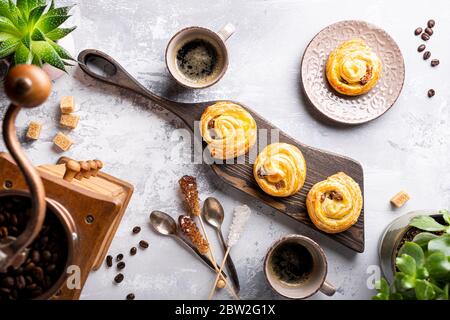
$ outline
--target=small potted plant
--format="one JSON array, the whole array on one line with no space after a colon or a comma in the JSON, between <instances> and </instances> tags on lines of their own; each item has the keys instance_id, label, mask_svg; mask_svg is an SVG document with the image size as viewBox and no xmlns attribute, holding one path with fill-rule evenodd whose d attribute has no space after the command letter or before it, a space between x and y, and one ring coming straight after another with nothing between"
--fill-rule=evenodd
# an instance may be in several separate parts
<instances>
[{"instance_id":1,"label":"small potted plant","mask_svg":"<svg viewBox=\"0 0 450 320\"><path fill-rule=\"evenodd\" d=\"M60 40L72 32L77 27L65 28L59 27L70 17L69 12L73 6L62 7L56 8L53 1L48 5L46 0L16 0L16 4L11 0L0 0L0 59L4 59L0 62L1 68L3 74L9 65L26 64L34 64L40 67L44 66L44 70L53 78L59 76L53 72L51 68L45 68L46 65L61 71L62 73L66 71L66 66L70 65L69 61L74 60L69 52L60 45Z\"/></svg>"},{"instance_id":2,"label":"small potted plant","mask_svg":"<svg viewBox=\"0 0 450 320\"><path fill-rule=\"evenodd\" d=\"M377 284L377 294L372 298L378 300L391 300L395 299L412 300L449 300L450 274L450 215L448 211L442 210L436 215L417 215L410 219L408 226L401 231L401 236L397 238L393 249L395 259L391 259L391 266L393 270L393 278L390 286L386 279L382 278ZM399 229L391 226L390 231L399 234ZM382 238L386 241L391 241L392 237L386 239L386 235Z\"/></svg>"}]
</instances>

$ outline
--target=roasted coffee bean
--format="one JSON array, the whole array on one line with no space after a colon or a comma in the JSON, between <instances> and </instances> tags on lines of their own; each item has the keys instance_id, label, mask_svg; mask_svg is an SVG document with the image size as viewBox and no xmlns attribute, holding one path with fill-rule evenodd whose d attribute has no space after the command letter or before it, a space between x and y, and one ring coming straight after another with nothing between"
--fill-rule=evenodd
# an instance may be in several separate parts
<instances>
[{"instance_id":1,"label":"roasted coffee bean","mask_svg":"<svg viewBox=\"0 0 450 320\"><path fill-rule=\"evenodd\" d=\"M6 288L2 287L1 289L0 287L0 295L7 296L9 296L11 292L12 291L8 288Z\"/></svg>"},{"instance_id":2,"label":"roasted coffee bean","mask_svg":"<svg viewBox=\"0 0 450 320\"><path fill-rule=\"evenodd\" d=\"M26 284L26 282L25 278L21 275L20 275L16 277L15 282L15 286L18 287L16 288L20 290L24 288L25 288Z\"/></svg>"},{"instance_id":3,"label":"roasted coffee bean","mask_svg":"<svg viewBox=\"0 0 450 320\"><path fill-rule=\"evenodd\" d=\"M109 254L106 258L106 263L108 267L112 267L113 263L113 257L110 255Z\"/></svg>"},{"instance_id":4,"label":"roasted coffee bean","mask_svg":"<svg viewBox=\"0 0 450 320\"><path fill-rule=\"evenodd\" d=\"M419 46L417 50L419 52L421 52L425 50L426 46L423 44Z\"/></svg>"},{"instance_id":5,"label":"roasted coffee bean","mask_svg":"<svg viewBox=\"0 0 450 320\"><path fill-rule=\"evenodd\" d=\"M55 263L59 260L59 255L57 253L53 253L52 256L52 257L51 261Z\"/></svg>"},{"instance_id":6,"label":"roasted coffee bean","mask_svg":"<svg viewBox=\"0 0 450 320\"><path fill-rule=\"evenodd\" d=\"M137 252L137 248L136 247L132 247L130 250L130 255L132 255L132 256L136 254Z\"/></svg>"},{"instance_id":7,"label":"roasted coffee bean","mask_svg":"<svg viewBox=\"0 0 450 320\"><path fill-rule=\"evenodd\" d=\"M430 39L430 35L429 35L426 33L422 33L421 37L423 39L421 40L428 41Z\"/></svg>"},{"instance_id":8,"label":"roasted coffee bean","mask_svg":"<svg viewBox=\"0 0 450 320\"><path fill-rule=\"evenodd\" d=\"M29 272L33 271L32 270L35 266L36 265L32 262L29 262L29 263L25 265L24 270L24 271Z\"/></svg>"},{"instance_id":9,"label":"roasted coffee bean","mask_svg":"<svg viewBox=\"0 0 450 320\"><path fill-rule=\"evenodd\" d=\"M126 300L134 300L135 299L135 295L132 293L131 293L126 296Z\"/></svg>"},{"instance_id":10,"label":"roasted coffee bean","mask_svg":"<svg viewBox=\"0 0 450 320\"><path fill-rule=\"evenodd\" d=\"M18 219L16 215L14 214L12 214L9 220L10 220L11 225L13 226L17 226L18 224Z\"/></svg>"},{"instance_id":11,"label":"roasted coffee bean","mask_svg":"<svg viewBox=\"0 0 450 320\"><path fill-rule=\"evenodd\" d=\"M8 229L5 227L0 227L0 239L2 239L8 237Z\"/></svg>"},{"instance_id":12,"label":"roasted coffee bean","mask_svg":"<svg viewBox=\"0 0 450 320\"><path fill-rule=\"evenodd\" d=\"M438 65L439 65L440 61L437 59L432 59L431 62L431 66L434 67Z\"/></svg>"},{"instance_id":13,"label":"roasted coffee bean","mask_svg":"<svg viewBox=\"0 0 450 320\"><path fill-rule=\"evenodd\" d=\"M33 267L32 273L34 277L38 282L42 282L44 279L44 272L42 268L40 267L35 267L34 269Z\"/></svg>"},{"instance_id":14,"label":"roasted coffee bean","mask_svg":"<svg viewBox=\"0 0 450 320\"><path fill-rule=\"evenodd\" d=\"M36 283L33 283L29 284L26 288L26 290L31 291L35 290L38 287Z\"/></svg>"},{"instance_id":15,"label":"roasted coffee bean","mask_svg":"<svg viewBox=\"0 0 450 320\"><path fill-rule=\"evenodd\" d=\"M116 257L116 261L121 261L123 258L124 257L123 254L118 254Z\"/></svg>"},{"instance_id":16,"label":"roasted coffee bean","mask_svg":"<svg viewBox=\"0 0 450 320\"><path fill-rule=\"evenodd\" d=\"M34 263L38 263L40 260L40 255L39 251L35 250L33 250L31 254L31 259Z\"/></svg>"},{"instance_id":17,"label":"roasted coffee bean","mask_svg":"<svg viewBox=\"0 0 450 320\"><path fill-rule=\"evenodd\" d=\"M12 267L8 267L6 272L0 273L0 293L0 303L5 300L12 300L33 299L40 296L54 285L63 272L67 257L67 243L64 229L57 218L50 212L46 212L46 217L43 225L37 237L27 248L28 253L23 264L17 268ZM5 229L9 236L17 237L24 231L31 212L31 202L26 202L20 197L15 198L10 201L0 198L0 214L2 222L0 224L0 230L3 234Z\"/></svg>"},{"instance_id":18,"label":"roasted coffee bean","mask_svg":"<svg viewBox=\"0 0 450 320\"><path fill-rule=\"evenodd\" d=\"M2 286L10 288L14 286L15 283L14 278L10 277L8 277L4 278L1 282L1 284Z\"/></svg>"},{"instance_id":19,"label":"roasted coffee bean","mask_svg":"<svg viewBox=\"0 0 450 320\"><path fill-rule=\"evenodd\" d=\"M47 272L50 273L54 272L56 270L56 266L55 264L51 264L47 266L46 269Z\"/></svg>"},{"instance_id":20,"label":"roasted coffee bean","mask_svg":"<svg viewBox=\"0 0 450 320\"><path fill-rule=\"evenodd\" d=\"M423 55L423 59L426 60L430 58L431 56L431 52L429 51L425 51Z\"/></svg>"},{"instance_id":21,"label":"roasted coffee bean","mask_svg":"<svg viewBox=\"0 0 450 320\"><path fill-rule=\"evenodd\" d=\"M149 247L149 243L147 241L141 240L139 243L139 245L140 247L145 249Z\"/></svg>"},{"instance_id":22,"label":"roasted coffee bean","mask_svg":"<svg viewBox=\"0 0 450 320\"><path fill-rule=\"evenodd\" d=\"M51 252L47 250L45 250L42 252L42 256L45 261L47 261L51 260L52 256Z\"/></svg>"},{"instance_id":23,"label":"roasted coffee bean","mask_svg":"<svg viewBox=\"0 0 450 320\"><path fill-rule=\"evenodd\" d=\"M433 28L435 25L435 21L432 19L430 19L427 23L427 25L429 28Z\"/></svg>"},{"instance_id":24,"label":"roasted coffee bean","mask_svg":"<svg viewBox=\"0 0 450 320\"><path fill-rule=\"evenodd\" d=\"M434 96L435 94L435 90L433 89L429 89L427 93L428 97L430 98Z\"/></svg>"},{"instance_id":25,"label":"roasted coffee bean","mask_svg":"<svg viewBox=\"0 0 450 320\"><path fill-rule=\"evenodd\" d=\"M434 35L433 34L433 30L430 28L426 28L425 31L425 33L429 35L430 36Z\"/></svg>"},{"instance_id":26,"label":"roasted coffee bean","mask_svg":"<svg viewBox=\"0 0 450 320\"><path fill-rule=\"evenodd\" d=\"M124 269L126 265L125 262L122 261L117 264L117 269L120 270Z\"/></svg>"},{"instance_id":27,"label":"roasted coffee bean","mask_svg":"<svg viewBox=\"0 0 450 320\"><path fill-rule=\"evenodd\" d=\"M417 36L421 34L423 30L421 27L419 27L415 29L414 34Z\"/></svg>"},{"instance_id":28,"label":"roasted coffee bean","mask_svg":"<svg viewBox=\"0 0 450 320\"><path fill-rule=\"evenodd\" d=\"M134 234L138 234L141 230L142 229L138 226L135 226L132 231Z\"/></svg>"},{"instance_id":29,"label":"roasted coffee bean","mask_svg":"<svg viewBox=\"0 0 450 320\"><path fill-rule=\"evenodd\" d=\"M19 233L17 228L13 226L9 228L9 234L12 236L18 236Z\"/></svg>"},{"instance_id":30,"label":"roasted coffee bean","mask_svg":"<svg viewBox=\"0 0 450 320\"><path fill-rule=\"evenodd\" d=\"M120 273L116 275L114 279L115 282L117 283L121 283L124 279L124 275L121 273Z\"/></svg>"}]
</instances>

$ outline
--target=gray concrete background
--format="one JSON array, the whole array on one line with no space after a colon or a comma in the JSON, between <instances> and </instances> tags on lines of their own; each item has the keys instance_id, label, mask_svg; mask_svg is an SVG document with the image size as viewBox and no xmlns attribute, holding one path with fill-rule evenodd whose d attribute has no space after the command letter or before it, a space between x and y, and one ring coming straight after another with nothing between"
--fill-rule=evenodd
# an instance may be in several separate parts
<instances>
[{"instance_id":1,"label":"gray concrete background","mask_svg":"<svg viewBox=\"0 0 450 320\"><path fill-rule=\"evenodd\" d=\"M368 267L378 264L377 243L382 231L391 220L406 212L417 209L447 208L450 200L449 147L449 102L448 58L450 54L450 3L444 0L431 2L413 1L300 0L296 1L204 1L188 0L170 1L80 0L74 12L73 22L79 26L73 35L77 52L86 48L96 48L108 53L119 61L148 88L161 95L182 101L199 101L228 98L245 103L295 138L309 145L349 156L360 161L365 169L365 207L366 249L363 254L357 254L238 192L217 183L206 166L179 163L171 160L171 154L181 145L173 129L183 128L181 121L161 108L128 92L93 81L74 68L68 75L56 81L51 99L41 109L24 111L17 123L22 133L31 119L45 123L41 139L34 143L23 143L34 164L53 163L60 155L52 147L52 139L58 130L58 100L63 95L74 95L79 106L80 126L70 134L76 144L65 155L79 159L101 158L106 164L105 171L131 182L137 188L110 249L111 254L125 253L125 281L118 286L113 284L114 270L104 268L91 274L82 293L82 299L123 299L132 291L138 299L206 299L214 275L197 260L175 242L154 234L147 224L151 210L159 209L176 216L184 211L178 193L177 181L184 173L198 176L201 199L213 195L222 201L226 211L225 231L230 223L232 209L237 205L247 203L254 213L246 231L232 252L241 280L243 299L276 299L263 278L262 263L266 251L272 242L286 234L297 233L312 237L324 248L329 260L329 281L336 285L337 292L333 299L369 299L374 293L367 287ZM342 128L326 125L311 115L302 95L299 72L301 58L306 45L317 32L331 23L346 19L362 19L384 28L397 41L404 55L406 67L406 81L401 96L393 108L378 120L358 127ZM196 25L217 29L228 22L235 24L238 32L228 41L231 62L227 74L216 86L200 91L181 90L170 78L164 64L164 49L171 35L182 27ZM432 70L416 51L420 40L412 34L416 26L424 26L430 17L436 20L435 33L427 45L435 57L441 58L441 64ZM389 198L401 189L408 191L412 197L405 207L395 211L390 207ZM133 257L128 257L129 248L141 239L149 240L150 248ZM144 228L138 236L133 236L130 231L137 224ZM428 99L425 94L430 87L437 91L434 99ZM312 299L329 299L321 293ZM1 104L4 110L7 102L3 98ZM219 297L228 298L223 292Z\"/></svg>"}]
</instances>

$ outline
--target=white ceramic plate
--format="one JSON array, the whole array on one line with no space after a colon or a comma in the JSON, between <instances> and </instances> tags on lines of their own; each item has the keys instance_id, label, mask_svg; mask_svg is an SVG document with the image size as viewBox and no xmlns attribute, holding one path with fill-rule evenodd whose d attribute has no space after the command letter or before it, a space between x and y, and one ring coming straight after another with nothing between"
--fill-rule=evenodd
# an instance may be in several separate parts
<instances>
[{"instance_id":1,"label":"white ceramic plate","mask_svg":"<svg viewBox=\"0 0 450 320\"><path fill-rule=\"evenodd\" d=\"M313 106L325 116L340 123L349 124L361 124L375 119L384 114L395 102L400 94L404 82L405 70L403 56L396 42L382 29L363 21L341 21L325 28L314 37L306 49L302 60L301 73L303 88ZM328 83L325 73L326 62L331 51L344 41L360 37L375 51L382 61L383 67L381 76L375 87L364 95L353 97L344 96L336 92Z\"/></svg>"}]
</instances>

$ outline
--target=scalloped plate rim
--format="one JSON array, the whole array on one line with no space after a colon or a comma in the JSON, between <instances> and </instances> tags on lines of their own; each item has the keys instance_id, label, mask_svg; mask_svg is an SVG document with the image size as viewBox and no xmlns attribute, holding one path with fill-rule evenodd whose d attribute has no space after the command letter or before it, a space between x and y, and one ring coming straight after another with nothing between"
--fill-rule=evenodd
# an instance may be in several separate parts
<instances>
[{"instance_id":1,"label":"scalloped plate rim","mask_svg":"<svg viewBox=\"0 0 450 320\"><path fill-rule=\"evenodd\" d=\"M304 51L301 62L301 68L300 66L302 87L305 94L312 106L322 115L329 119L341 124L352 125L357 125L366 123L375 120L383 115L392 108L400 96L404 85L406 72L404 58L400 48L395 40L383 29L369 22L361 20L343 20L331 24L323 28L318 32L314 36L309 42ZM360 23L371 29L375 30L382 34L395 45L395 48L402 62L401 69L402 73L401 82L398 92L392 103L381 112L372 117L369 117L363 120L345 120L337 118L318 107L312 100L308 91L305 86L305 58L314 40L326 30L334 26L346 23ZM355 97L340 95L331 88L327 82L325 85L330 93L341 97L350 99ZM324 75L324 81L327 81Z\"/></svg>"}]
</instances>

